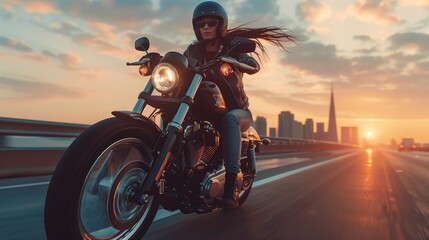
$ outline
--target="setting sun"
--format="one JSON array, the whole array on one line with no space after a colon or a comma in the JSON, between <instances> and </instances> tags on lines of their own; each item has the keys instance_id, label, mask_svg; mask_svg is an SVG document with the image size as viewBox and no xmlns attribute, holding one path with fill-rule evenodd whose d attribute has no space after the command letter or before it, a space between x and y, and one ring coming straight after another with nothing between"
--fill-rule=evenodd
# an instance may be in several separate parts
<instances>
[{"instance_id":1,"label":"setting sun","mask_svg":"<svg viewBox=\"0 0 429 240\"><path fill-rule=\"evenodd\" d=\"M366 138L370 139L373 138L373 132L371 131L367 131L366 134Z\"/></svg>"}]
</instances>

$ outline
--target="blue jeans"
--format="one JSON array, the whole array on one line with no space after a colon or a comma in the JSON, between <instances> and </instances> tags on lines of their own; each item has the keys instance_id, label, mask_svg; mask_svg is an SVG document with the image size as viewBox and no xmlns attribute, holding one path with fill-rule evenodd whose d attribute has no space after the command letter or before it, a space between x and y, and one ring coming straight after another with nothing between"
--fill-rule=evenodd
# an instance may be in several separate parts
<instances>
[{"instance_id":1,"label":"blue jeans","mask_svg":"<svg viewBox=\"0 0 429 240\"><path fill-rule=\"evenodd\" d=\"M251 126L252 120L252 115L249 109L233 109L224 115L221 120L221 130L222 148L226 172L239 173L240 170L239 161L241 154L241 133L247 130Z\"/></svg>"}]
</instances>

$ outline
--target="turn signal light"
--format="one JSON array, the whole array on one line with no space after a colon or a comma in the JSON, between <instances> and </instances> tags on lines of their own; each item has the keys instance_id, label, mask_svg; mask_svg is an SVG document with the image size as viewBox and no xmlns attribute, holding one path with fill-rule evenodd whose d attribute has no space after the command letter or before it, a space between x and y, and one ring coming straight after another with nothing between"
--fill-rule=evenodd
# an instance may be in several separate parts
<instances>
[{"instance_id":1,"label":"turn signal light","mask_svg":"<svg viewBox=\"0 0 429 240\"><path fill-rule=\"evenodd\" d=\"M145 64L144 64L140 66L139 71L140 75L144 76L148 76L150 74L149 71L149 67Z\"/></svg>"},{"instance_id":2,"label":"turn signal light","mask_svg":"<svg viewBox=\"0 0 429 240\"><path fill-rule=\"evenodd\" d=\"M223 63L220 67L220 72L223 76L227 77L228 76L235 71L233 69L228 63Z\"/></svg>"}]
</instances>

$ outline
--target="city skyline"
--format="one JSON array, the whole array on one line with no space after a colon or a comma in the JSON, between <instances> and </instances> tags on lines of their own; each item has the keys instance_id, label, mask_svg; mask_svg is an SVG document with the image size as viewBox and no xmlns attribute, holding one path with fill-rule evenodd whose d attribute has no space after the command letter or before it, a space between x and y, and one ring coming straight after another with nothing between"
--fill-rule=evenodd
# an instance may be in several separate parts
<instances>
[{"instance_id":1,"label":"city skyline","mask_svg":"<svg viewBox=\"0 0 429 240\"><path fill-rule=\"evenodd\" d=\"M337 126L358 126L360 136L365 136L367 132L372 132L372 142L389 144L393 138L398 142L405 137L412 137L418 142L429 142L429 114L426 107L429 75L429 2L405 0L343 0L266 1L250 0L237 1L221 0L228 14L230 28L249 22L255 27L276 26L287 28L287 32L298 37L298 44L286 44L287 52L265 43L269 54L269 58L262 58L260 73L244 76L245 89L250 101L250 106L253 116L266 116L268 128L277 126L277 114L285 109L294 113L294 117L303 121L309 118L328 124L329 95L331 81L335 87ZM171 0L125 1L113 0L98 1L22 0L6 0L0 2L0 18L3 27L0 36L0 106L3 117L7 117L89 124L111 116L111 110L132 110L137 97L149 79L139 76L138 68L125 66L125 62L138 60L142 56L140 52L134 50L134 40L145 35L150 39L150 51L164 54L168 51L183 52L195 38L191 24L192 11L200 1L193 0L180 2Z\"/></svg>"},{"instance_id":2,"label":"city skyline","mask_svg":"<svg viewBox=\"0 0 429 240\"><path fill-rule=\"evenodd\" d=\"M307 139L312 139L350 144L359 145L358 127L341 127L341 140L338 139L337 130L335 108L334 88L331 82L331 89L329 111L328 128L325 133L324 122L316 122L316 131L314 131L314 123L313 119L309 118L306 119L304 124L295 120L293 112L287 111L281 111L278 117L278 127L277 136L275 133L275 128L270 128L270 136L284 138ZM260 135L267 136L267 119L263 116L257 116L253 124L253 125Z\"/></svg>"},{"instance_id":3,"label":"city skyline","mask_svg":"<svg viewBox=\"0 0 429 240\"><path fill-rule=\"evenodd\" d=\"M328 139L328 129L325 129L323 122L316 122L316 131L314 131L314 120L310 118L306 119L304 125L303 123L292 118L284 118L291 123L286 127L289 129L286 136L283 135L281 136L278 135L278 128L272 128L274 127L267 128L266 122L268 122L264 116L256 116L256 120L254 121L253 126L258 132L261 136L267 136L265 133L269 130L269 134L268 136L275 137L295 138L300 139L311 139L329 141L333 141ZM342 137L336 140L339 143L343 143L343 136L346 136L345 143L350 143L359 145L358 127L354 126L340 126L340 133ZM294 136L293 131L294 123L299 123L302 131L302 136ZM279 115L286 113L293 118L293 113L289 111L282 111ZM306 135L306 129L308 133L312 134ZM323 135L317 135L318 133Z\"/></svg>"}]
</instances>

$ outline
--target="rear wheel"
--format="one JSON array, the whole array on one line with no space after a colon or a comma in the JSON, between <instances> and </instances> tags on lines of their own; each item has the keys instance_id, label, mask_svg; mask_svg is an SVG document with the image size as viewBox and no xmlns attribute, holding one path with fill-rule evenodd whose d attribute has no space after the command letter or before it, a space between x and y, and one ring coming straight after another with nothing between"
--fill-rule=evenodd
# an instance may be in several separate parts
<instances>
[{"instance_id":1,"label":"rear wheel","mask_svg":"<svg viewBox=\"0 0 429 240\"><path fill-rule=\"evenodd\" d=\"M243 184L240 190L239 191L238 204L241 205L246 201L249 195L252 188L253 183L255 175L251 172L250 165L248 161L247 157L241 159L241 169L243 176Z\"/></svg>"},{"instance_id":2,"label":"rear wheel","mask_svg":"<svg viewBox=\"0 0 429 240\"><path fill-rule=\"evenodd\" d=\"M158 136L149 136L155 132L150 133L136 121L128 121L112 118L103 121L93 126L76 139L63 156L51 180L46 199L45 208L45 226L47 237L51 239L141 239L149 227L157 211L159 204L158 195L149 196L143 205L138 205L131 201L131 196L136 193L148 174L153 160L151 153L154 142Z\"/></svg>"}]
</instances>

